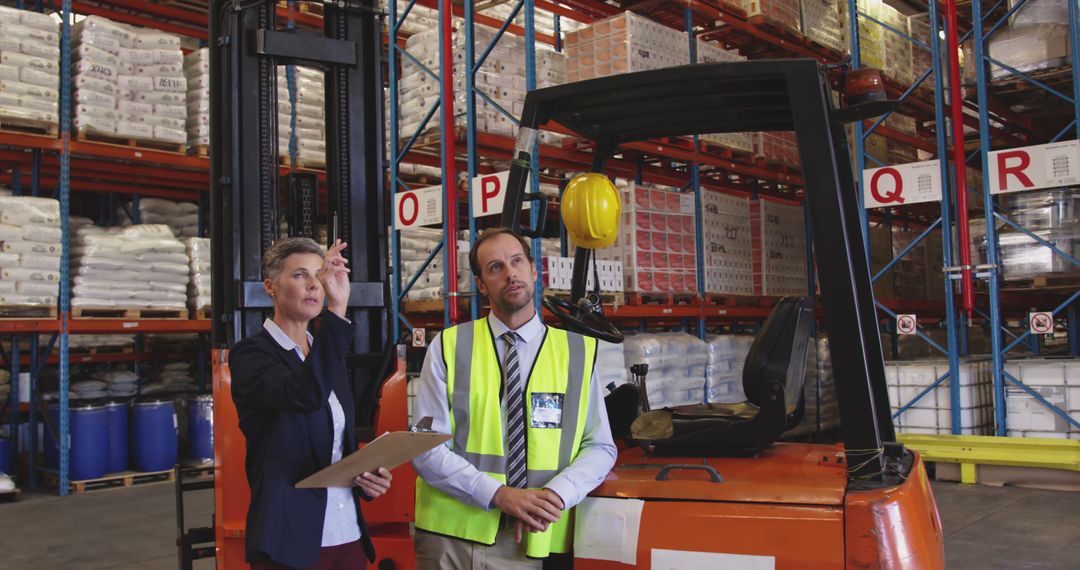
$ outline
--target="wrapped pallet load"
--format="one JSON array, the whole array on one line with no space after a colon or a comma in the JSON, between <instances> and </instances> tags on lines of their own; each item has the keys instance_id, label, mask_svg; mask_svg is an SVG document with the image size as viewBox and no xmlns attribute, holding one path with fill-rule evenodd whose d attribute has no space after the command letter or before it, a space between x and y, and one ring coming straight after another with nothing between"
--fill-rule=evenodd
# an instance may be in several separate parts
<instances>
[{"instance_id":1,"label":"wrapped pallet load","mask_svg":"<svg viewBox=\"0 0 1080 570\"><path fill-rule=\"evenodd\" d=\"M743 388L743 369L745 360L753 341L753 337L746 335L710 335L706 337L707 363L705 370L706 395L709 402L724 403L742 402L746 400Z\"/></svg>"},{"instance_id":2,"label":"wrapped pallet load","mask_svg":"<svg viewBox=\"0 0 1080 570\"><path fill-rule=\"evenodd\" d=\"M708 361L708 348L705 342L694 336L684 333L661 333L657 334L639 334L626 337L623 344L625 365L628 372L636 364L647 364L646 391L650 407L654 409L681 405L701 403L705 401L705 372Z\"/></svg>"}]
</instances>

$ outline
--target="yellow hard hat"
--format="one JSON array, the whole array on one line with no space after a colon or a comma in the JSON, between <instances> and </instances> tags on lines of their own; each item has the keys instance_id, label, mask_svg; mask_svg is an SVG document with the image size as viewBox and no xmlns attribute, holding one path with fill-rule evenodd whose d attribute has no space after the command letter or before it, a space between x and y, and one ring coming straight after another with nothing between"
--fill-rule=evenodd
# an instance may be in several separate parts
<instances>
[{"instance_id":1,"label":"yellow hard hat","mask_svg":"<svg viewBox=\"0 0 1080 570\"><path fill-rule=\"evenodd\" d=\"M576 175L568 183L563 194L561 204L561 217L571 240L576 246L592 249L600 249L612 245L617 238L621 211L621 205L618 191L608 177L602 174L589 172Z\"/></svg>"}]
</instances>

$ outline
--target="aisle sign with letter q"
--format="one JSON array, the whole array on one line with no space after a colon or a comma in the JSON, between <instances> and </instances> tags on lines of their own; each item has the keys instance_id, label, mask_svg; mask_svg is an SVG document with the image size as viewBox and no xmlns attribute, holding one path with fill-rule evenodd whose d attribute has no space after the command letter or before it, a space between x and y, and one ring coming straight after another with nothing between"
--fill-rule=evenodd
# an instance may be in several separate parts
<instances>
[{"instance_id":1,"label":"aisle sign with letter q","mask_svg":"<svg viewBox=\"0 0 1080 570\"><path fill-rule=\"evenodd\" d=\"M891 207L926 202L940 201L942 197L942 189L940 164L938 160L926 161L864 170L862 178L865 208Z\"/></svg>"}]
</instances>

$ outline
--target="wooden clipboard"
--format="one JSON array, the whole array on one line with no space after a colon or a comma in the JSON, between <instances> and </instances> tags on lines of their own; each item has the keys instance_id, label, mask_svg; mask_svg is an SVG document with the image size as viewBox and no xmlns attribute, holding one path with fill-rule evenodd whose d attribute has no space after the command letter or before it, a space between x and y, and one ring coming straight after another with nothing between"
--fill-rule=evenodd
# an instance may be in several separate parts
<instances>
[{"instance_id":1,"label":"wooden clipboard","mask_svg":"<svg viewBox=\"0 0 1080 570\"><path fill-rule=\"evenodd\" d=\"M354 477L365 472L374 472L379 468L392 469L449 440L452 435L430 432L399 431L386 433L337 462L307 477L296 484L295 488L317 488L354 487Z\"/></svg>"}]
</instances>

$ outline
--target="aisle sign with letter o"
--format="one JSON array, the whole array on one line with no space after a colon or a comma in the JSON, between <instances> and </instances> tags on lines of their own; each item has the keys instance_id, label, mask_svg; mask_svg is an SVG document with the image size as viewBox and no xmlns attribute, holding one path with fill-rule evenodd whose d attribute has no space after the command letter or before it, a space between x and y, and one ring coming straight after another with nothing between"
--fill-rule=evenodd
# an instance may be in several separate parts
<instances>
[{"instance_id":1,"label":"aisle sign with letter o","mask_svg":"<svg viewBox=\"0 0 1080 570\"><path fill-rule=\"evenodd\" d=\"M424 188L400 192L394 194L394 229L399 230L421 227L442 225L443 219L443 191L442 186L432 186Z\"/></svg>"}]
</instances>

